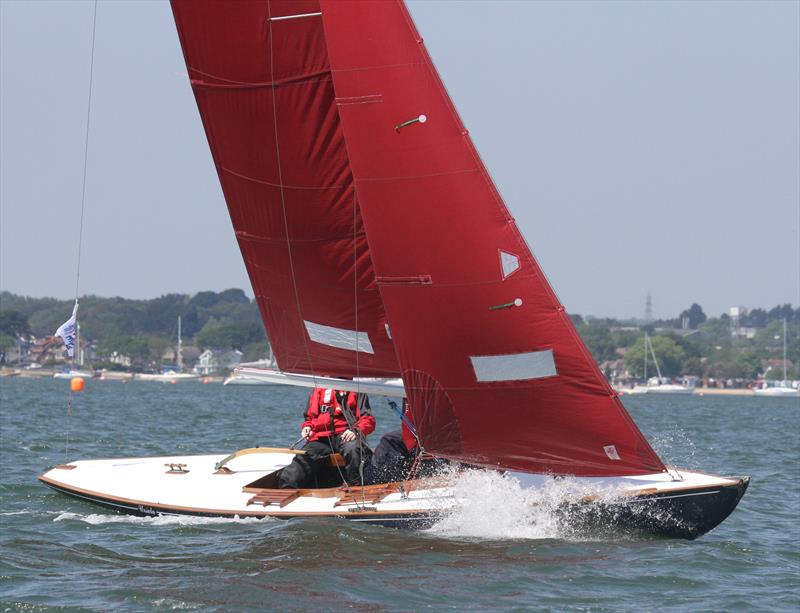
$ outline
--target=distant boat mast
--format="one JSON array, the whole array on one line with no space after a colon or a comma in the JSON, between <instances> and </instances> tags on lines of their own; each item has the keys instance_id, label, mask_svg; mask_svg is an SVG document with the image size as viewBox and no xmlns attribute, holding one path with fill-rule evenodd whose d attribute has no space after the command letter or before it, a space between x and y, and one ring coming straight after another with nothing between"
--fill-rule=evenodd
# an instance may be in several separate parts
<instances>
[{"instance_id":1,"label":"distant boat mast","mask_svg":"<svg viewBox=\"0 0 800 613\"><path fill-rule=\"evenodd\" d=\"M783 323L783 384L785 385L787 378L787 321L784 316Z\"/></svg>"},{"instance_id":2,"label":"distant boat mast","mask_svg":"<svg viewBox=\"0 0 800 613\"><path fill-rule=\"evenodd\" d=\"M183 368L182 344L181 327L181 317L179 314L178 319L178 338L177 361L178 371L181 372Z\"/></svg>"}]
</instances>

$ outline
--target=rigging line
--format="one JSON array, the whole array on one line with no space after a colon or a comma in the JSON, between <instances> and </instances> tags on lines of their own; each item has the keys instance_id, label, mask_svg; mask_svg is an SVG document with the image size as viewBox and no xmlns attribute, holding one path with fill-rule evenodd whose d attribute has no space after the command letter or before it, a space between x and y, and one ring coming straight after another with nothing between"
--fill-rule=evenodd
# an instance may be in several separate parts
<instances>
[{"instance_id":1,"label":"rigging line","mask_svg":"<svg viewBox=\"0 0 800 613\"><path fill-rule=\"evenodd\" d=\"M276 86L273 78L271 87L272 99L272 106L278 176L280 187L281 204L286 237L289 266L295 298L297 313L301 323L303 319L302 312L295 274L287 215L280 152L277 112ZM268 21L270 77L274 77L274 50L271 13L272 1L267 3L269 21ZM316 373L308 344L307 333L304 329L302 333L303 342L309 366L316 383Z\"/></svg>"},{"instance_id":2,"label":"rigging line","mask_svg":"<svg viewBox=\"0 0 800 613\"><path fill-rule=\"evenodd\" d=\"M77 302L79 292L80 270L81 265L82 239L84 219L86 190L86 184L88 161L88 152L90 128L91 101L92 97L93 72L95 45L96 19L97 13L97 0L94 1L91 43L90 68L85 136L84 143L84 157L82 186L81 207L79 227L78 250L76 280L75 298Z\"/></svg>"},{"instance_id":3,"label":"rigging line","mask_svg":"<svg viewBox=\"0 0 800 613\"><path fill-rule=\"evenodd\" d=\"M358 254L357 239L358 233L357 224L358 202L357 193L353 193L353 263L354 299L354 323L356 348L355 355L355 370L357 382L356 387L356 402L359 415L361 414L360 407L361 392L360 391L360 378L359 323L358 282ZM354 432L359 444L359 471L362 499L362 506L366 506L364 484L364 465L365 461L364 448L364 438L359 430ZM354 430L357 429L354 425Z\"/></svg>"},{"instance_id":4,"label":"rigging line","mask_svg":"<svg viewBox=\"0 0 800 613\"><path fill-rule=\"evenodd\" d=\"M80 211L76 271L75 298L76 305L79 297L79 291L83 232L85 211L86 183L88 163L88 152L90 129L91 106L95 49L97 5L97 0L94 0L93 9L91 42L90 63L86 120L86 126L84 138L84 158L82 178L81 207ZM73 395L72 386L69 386L65 430L65 459L68 457ZM71 365L73 370L75 365L75 354L80 352L79 336L71 358ZM77 311L76 311L75 326L78 331Z\"/></svg>"}]
</instances>

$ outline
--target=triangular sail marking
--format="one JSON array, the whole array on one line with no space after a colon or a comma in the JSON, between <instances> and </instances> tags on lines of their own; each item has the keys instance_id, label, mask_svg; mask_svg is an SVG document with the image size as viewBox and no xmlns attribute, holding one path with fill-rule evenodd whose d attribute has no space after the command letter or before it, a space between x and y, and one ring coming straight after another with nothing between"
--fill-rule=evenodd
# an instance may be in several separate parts
<instances>
[{"instance_id":1,"label":"triangular sail marking","mask_svg":"<svg viewBox=\"0 0 800 613\"><path fill-rule=\"evenodd\" d=\"M520 268L520 261L518 256L499 249L501 267L504 280Z\"/></svg>"}]
</instances>

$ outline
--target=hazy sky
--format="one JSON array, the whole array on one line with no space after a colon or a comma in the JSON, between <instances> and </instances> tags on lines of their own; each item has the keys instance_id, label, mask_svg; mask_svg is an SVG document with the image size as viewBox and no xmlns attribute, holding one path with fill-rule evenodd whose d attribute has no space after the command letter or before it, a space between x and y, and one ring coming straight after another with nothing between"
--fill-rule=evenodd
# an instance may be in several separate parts
<instances>
[{"instance_id":1,"label":"hazy sky","mask_svg":"<svg viewBox=\"0 0 800 613\"><path fill-rule=\"evenodd\" d=\"M538 259L569 312L613 316L643 315L646 292L652 292L655 316L673 316L694 301L715 315L734 305L770 307L784 302L800 303L800 2L492 2L416 1L409 4L418 27L483 158ZM108 296L143 297L239 287L250 289L188 82L169 5L161 1L99 2L80 292ZM91 36L91 2L0 1L1 43L0 122L0 288L17 293L68 298L74 296Z\"/></svg>"}]
</instances>

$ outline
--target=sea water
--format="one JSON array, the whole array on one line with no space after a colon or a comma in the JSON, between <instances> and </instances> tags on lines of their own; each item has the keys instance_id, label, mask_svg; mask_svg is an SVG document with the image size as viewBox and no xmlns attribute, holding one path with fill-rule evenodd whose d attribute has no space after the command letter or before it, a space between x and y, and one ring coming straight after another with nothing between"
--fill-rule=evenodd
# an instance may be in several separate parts
<instances>
[{"instance_id":1,"label":"sea water","mask_svg":"<svg viewBox=\"0 0 800 613\"><path fill-rule=\"evenodd\" d=\"M271 386L223 386L219 384L93 381L69 403L68 380L0 379L2 450L0 605L2 611L85 610L89 611L256 610L302 611L525 610L608 611L788 611L800 608L800 400L744 397L625 397L630 413L662 457L675 466L729 475L751 475L754 481L736 511L719 528L695 541L591 535L571 536L548 510L547 491L535 500L513 480L483 473L467 473L455 485L464 507L428 530L405 531L330 520L235 520L180 517L135 518L60 495L35 480L49 465L77 459L224 452L257 445L286 446L297 439L306 390ZM380 427L370 442L399 423L382 398L371 399Z\"/></svg>"}]
</instances>

